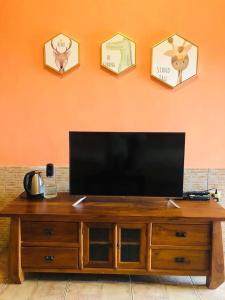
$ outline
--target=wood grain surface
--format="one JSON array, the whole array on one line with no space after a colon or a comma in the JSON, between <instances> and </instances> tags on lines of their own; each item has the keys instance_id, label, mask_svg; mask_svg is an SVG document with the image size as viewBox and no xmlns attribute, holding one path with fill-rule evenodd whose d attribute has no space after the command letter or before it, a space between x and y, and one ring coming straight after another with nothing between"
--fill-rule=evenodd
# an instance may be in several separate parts
<instances>
[{"instance_id":1,"label":"wood grain surface","mask_svg":"<svg viewBox=\"0 0 225 300\"><path fill-rule=\"evenodd\" d=\"M213 200L207 201L193 201L175 200L181 208L179 209L167 205L167 199L163 198L133 197L118 197L90 196L76 207L71 206L79 197L68 193L59 193L57 198L53 199L33 200L27 200L23 194L6 206L0 213L1 216L18 216L25 217L44 216L54 218L54 217L65 216L71 219L81 220L86 219L102 221L124 220L124 217L133 221L148 218L177 220L193 219L199 221L225 221L225 209Z\"/></svg>"}]
</instances>

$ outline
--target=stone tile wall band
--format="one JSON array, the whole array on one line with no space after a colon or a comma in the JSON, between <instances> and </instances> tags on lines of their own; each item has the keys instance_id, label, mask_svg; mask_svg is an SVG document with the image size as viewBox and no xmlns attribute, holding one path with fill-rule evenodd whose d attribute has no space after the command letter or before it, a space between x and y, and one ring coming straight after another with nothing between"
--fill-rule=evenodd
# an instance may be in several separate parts
<instances>
[{"instance_id":1,"label":"stone tile wall band","mask_svg":"<svg viewBox=\"0 0 225 300\"><path fill-rule=\"evenodd\" d=\"M210 188L218 188L221 192L221 203L225 208L225 169L186 169L184 173L184 191L193 190L204 190ZM26 173L31 170L36 169L43 169L43 176L45 173L45 167L40 167L0 167L0 209L6 205L9 202L14 199L17 195L23 191L23 178ZM56 167L56 179L58 191L67 192L69 189L69 167ZM10 221L6 218L0 218L0 247L7 247L9 234L9 225ZM224 246L225 244L225 223L223 228Z\"/></svg>"}]
</instances>

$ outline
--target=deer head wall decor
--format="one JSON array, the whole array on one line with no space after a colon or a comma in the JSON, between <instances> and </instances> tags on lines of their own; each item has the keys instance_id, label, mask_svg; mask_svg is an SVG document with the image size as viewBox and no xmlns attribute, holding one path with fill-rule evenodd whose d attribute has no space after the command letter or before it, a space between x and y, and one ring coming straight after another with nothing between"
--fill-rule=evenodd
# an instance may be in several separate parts
<instances>
[{"instance_id":1,"label":"deer head wall decor","mask_svg":"<svg viewBox=\"0 0 225 300\"><path fill-rule=\"evenodd\" d=\"M53 44L53 40L51 40L51 47L52 47L55 58L55 62L58 68L60 73L63 73L68 62L69 55L71 54L70 50L72 45L72 41L73 40L69 39L69 44L65 51L63 52L58 51L57 46L55 48Z\"/></svg>"},{"instance_id":2,"label":"deer head wall decor","mask_svg":"<svg viewBox=\"0 0 225 300\"><path fill-rule=\"evenodd\" d=\"M61 74L63 74L79 64L79 43L73 39L63 34L59 34L51 39L45 43L44 52L44 57L46 66Z\"/></svg>"}]
</instances>

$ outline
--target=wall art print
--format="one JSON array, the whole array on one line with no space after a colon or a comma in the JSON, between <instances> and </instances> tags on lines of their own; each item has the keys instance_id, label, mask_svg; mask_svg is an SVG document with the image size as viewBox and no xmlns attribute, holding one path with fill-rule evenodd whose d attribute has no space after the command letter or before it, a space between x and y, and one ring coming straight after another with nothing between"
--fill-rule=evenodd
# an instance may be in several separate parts
<instances>
[{"instance_id":1,"label":"wall art print","mask_svg":"<svg viewBox=\"0 0 225 300\"><path fill-rule=\"evenodd\" d=\"M68 71L78 65L79 65L79 43L73 39L63 34L59 34L51 39L45 43L44 48L44 59L45 65L57 72L62 74Z\"/></svg>"},{"instance_id":2,"label":"wall art print","mask_svg":"<svg viewBox=\"0 0 225 300\"><path fill-rule=\"evenodd\" d=\"M161 81L165 83L171 87L175 87L185 81L189 79L197 74L198 54L198 48L196 45L189 41L176 34L174 34L167 39L154 46L152 49L152 60L151 75Z\"/></svg>"},{"instance_id":3,"label":"wall art print","mask_svg":"<svg viewBox=\"0 0 225 300\"><path fill-rule=\"evenodd\" d=\"M101 65L105 68L111 71L116 74L119 74L130 68L135 66L136 64L136 43L124 35L120 33L118 33L113 36L101 44Z\"/></svg>"}]
</instances>

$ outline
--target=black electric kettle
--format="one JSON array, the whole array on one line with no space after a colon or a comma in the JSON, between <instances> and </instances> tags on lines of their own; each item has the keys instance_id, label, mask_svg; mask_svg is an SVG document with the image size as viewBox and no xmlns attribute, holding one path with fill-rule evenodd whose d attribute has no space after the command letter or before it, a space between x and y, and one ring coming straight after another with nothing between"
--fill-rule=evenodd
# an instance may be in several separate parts
<instances>
[{"instance_id":1,"label":"black electric kettle","mask_svg":"<svg viewBox=\"0 0 225 300\"><path fill-rule=\"evenodd\" d=\"M23 183L24 184L24 188L27 194L27 198L32 199L40 199L44 197L44 183L41 175L41 171L36 170L30 172L25 175Z\"/></svg>"}]
</instances>

